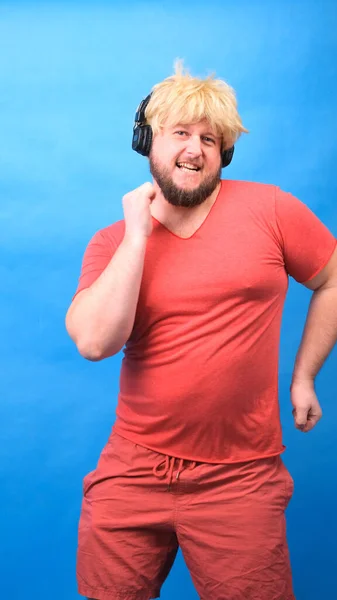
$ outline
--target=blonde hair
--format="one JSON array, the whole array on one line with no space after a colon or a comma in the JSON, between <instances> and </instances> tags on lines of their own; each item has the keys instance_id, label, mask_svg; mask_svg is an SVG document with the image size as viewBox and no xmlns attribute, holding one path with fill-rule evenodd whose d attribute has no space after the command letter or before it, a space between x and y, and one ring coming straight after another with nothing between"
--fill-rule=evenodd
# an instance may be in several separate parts
<instances>
[{"instance_id":1,"label":"blonde hair","mask_svg":"<svg viewBox=\"0 0 337 600\"><path fill-rule=\"evenodd\" d=\"M218 79L211 75L204 79L193 77L183 68L183 61L177 60L175 64L175 73L153 87L151 97L145 113L146 121L150 125L155 136L165 126L174 126L178 124L186 124L196 123L204 119L208 121L212 129L222 140L222 149L230 148L237 140L243 132L248 133L243 125L237 110L237 102L235 92L225 81Z\"/></svg>"}]
</instances>

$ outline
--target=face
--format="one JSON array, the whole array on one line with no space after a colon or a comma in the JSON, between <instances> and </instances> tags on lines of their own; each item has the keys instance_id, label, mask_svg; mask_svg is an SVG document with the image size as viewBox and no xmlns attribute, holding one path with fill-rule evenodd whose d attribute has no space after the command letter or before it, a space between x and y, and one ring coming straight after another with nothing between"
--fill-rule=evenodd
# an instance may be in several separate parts
<instances>
[{"instance_id":1,"label":"face","mask_svg":"<svg viewBox=\"0 0 337 600\"><path fill-rule=\"evenodd\" d=\"M153 177L160 188L166 200L172 205L190 208L202 204L212 193L216 188L220 180L221 170L221 139L211 129L209 123L205 120L195 124L166 127L158 134L154 136L150 156L150 169Z\"/></svg>"}]
</instances>

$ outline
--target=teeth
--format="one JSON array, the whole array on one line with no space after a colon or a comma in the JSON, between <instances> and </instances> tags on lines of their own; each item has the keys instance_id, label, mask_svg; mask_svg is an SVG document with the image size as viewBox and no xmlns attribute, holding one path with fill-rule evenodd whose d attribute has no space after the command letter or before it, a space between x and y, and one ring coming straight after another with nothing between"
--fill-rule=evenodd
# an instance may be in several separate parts
<instances>
[{"instance_id":1,"label":"teeth","mask_svg":"<svg viewBox=\"0 0 337 600\"><path fill-rule=\"evenodd\" d=\"M191 170L196 171L200 169L196 166L188 163L177 163L178 167L188 169L186 170Z\"/></svg>"}]
</instances>

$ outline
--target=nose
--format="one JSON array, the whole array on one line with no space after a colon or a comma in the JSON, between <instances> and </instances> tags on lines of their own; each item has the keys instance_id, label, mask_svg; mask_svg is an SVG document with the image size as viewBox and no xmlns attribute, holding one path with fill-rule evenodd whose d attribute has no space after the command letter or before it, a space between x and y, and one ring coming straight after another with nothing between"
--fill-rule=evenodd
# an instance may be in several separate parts
<instances>
[{"instance_id":1,"label":"nose","mask_svg":"<svg viewBox=\"0 0 337 600\"><path fill-rule=\"evenodd\" d=\"M202 152L201 141L200 136L196 135L190 135L188 139L187 144L186 150L188 155L192 157L198 157L200 156Z\"/></svg>"}]
</instances>

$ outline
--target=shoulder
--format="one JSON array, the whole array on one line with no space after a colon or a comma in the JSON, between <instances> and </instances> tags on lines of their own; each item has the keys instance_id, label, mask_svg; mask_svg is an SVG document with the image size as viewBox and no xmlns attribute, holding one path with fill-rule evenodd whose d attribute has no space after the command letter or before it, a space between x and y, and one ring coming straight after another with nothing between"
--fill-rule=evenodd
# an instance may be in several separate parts
<instances>
[{"instance_id":1,"label":"shoulder","mask_svg":"<svg viewBox=\"0 0 337 600\"><path fill-rule=\"evenodd\" d=\"M267 213L268 219L274 213L276 197L279 189L277 186L270 184L257 182L237 180L222 180L221 194L225 203L227 201L232 201L231 203L236 209L245 214L247 210L249 213Z\"/></svg>"},{"instance_id":2,"label":"shoulder","mask_svg":"<svg viewBox=\"0 0 337 600\"><path fill-rule=\"evenodd\" d=\"M222 180L222 185L221 192L225 194L229 194L244 198L251 197L249 198L264 199L274 199L276 193L279 188L272 184L248 181L238 180Z\"/></svg>"},{"instance_id":3,"label":"shoulder","mask_svg":"<svg viewBox=\"0 0 337 600\"><path fill-rule=\"evenodd\" d=\"M124 236L125 230L125 220L120 220L103 228L98 230L94 235L91 241L102 244L106 246L111 247L115 249L121 242Z\"/></svg>"}]
</instances>

